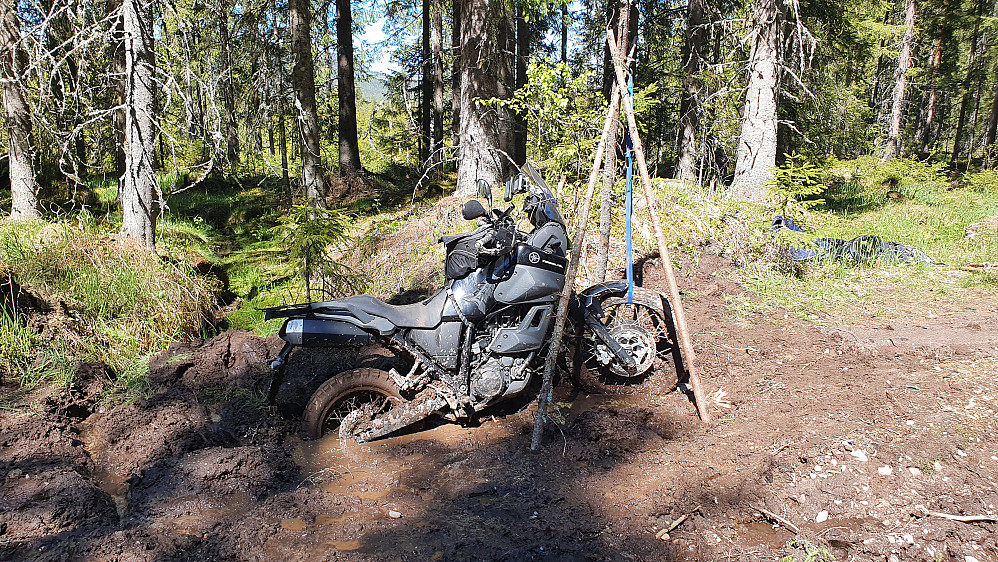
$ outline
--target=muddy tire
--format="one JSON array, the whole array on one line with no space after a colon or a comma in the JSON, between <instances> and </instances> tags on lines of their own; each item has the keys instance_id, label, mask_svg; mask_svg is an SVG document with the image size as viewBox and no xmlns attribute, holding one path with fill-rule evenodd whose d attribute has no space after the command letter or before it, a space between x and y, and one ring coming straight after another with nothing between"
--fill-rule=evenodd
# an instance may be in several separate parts
<instances>
[{"instance_id":1,"label":"muddy tire","mask_svg":"<svg viewBox=\"0 0 998 562\"><path fill-rule=\"evenodd\" d=\"M606 346L587 330L581 339L581 345L574 350L575 356L573 362L582 366L572 378L573 382L584 390L606 393L627 393L639 386L644 390L646 382L651 383L659 392L666 393L676 389L678 381L672 354L675 343L670 337L665 315L659 293L635 286L633 302L628 304L626 297L608 297L601 303L605 316L603 321L608 330L631 355L637 364L637 371L631 375L614 358Z\"/></svg>"},{"instance_id":2,"label":"muddy tire","mask_svg":"<svg viewBox=\"0 0 998 562\"><path fill-rule=\"evenodd\" d=\"M388 413L395 407L403 402L399 389L386 371L370 368L362 368L343 372L334 376L321 385L311 397L306 408L303 421L302 436L306 439L316 439L331 433L339 433L341 422L347 419L355 421L359 418L370 420Z\"/></svg>"}]
</instances>

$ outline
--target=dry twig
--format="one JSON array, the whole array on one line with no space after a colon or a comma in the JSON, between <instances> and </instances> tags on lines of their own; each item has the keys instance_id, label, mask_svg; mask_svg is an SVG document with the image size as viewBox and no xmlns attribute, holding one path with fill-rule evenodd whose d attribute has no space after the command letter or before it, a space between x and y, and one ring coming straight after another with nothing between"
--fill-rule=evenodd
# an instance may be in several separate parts
<instances>
[{"instance_id":1,"label":"dry twig","mask_svg":"<svg viewBox=\"0 0 998 562\"><path fill-rule=\"evenodd\" d=\"M800 529L795 525L786 519L772 512L757 506L750 505L751 508L759 512L769 519L782 525L796 534L801 534Z\"/></svg>"},{"instance_id":2,"label":"dry twig","mask_svg":"<svg viewBox=\"0 0 998 562\"><path fill-rule=\"evenodd\" d=\"M930 516L942 518L954 521L969 523L978 522L998 522L998 517L990 515L980 515L962 516L938 512L930 511L920 504L916 508L916 515L925 516Z\"/></svg>"}]
</instances>

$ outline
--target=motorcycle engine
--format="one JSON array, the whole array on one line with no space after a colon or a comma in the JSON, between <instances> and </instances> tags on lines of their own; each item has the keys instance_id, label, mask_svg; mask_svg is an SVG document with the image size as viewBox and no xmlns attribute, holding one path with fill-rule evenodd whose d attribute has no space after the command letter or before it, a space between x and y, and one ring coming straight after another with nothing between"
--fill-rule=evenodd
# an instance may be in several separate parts
<instances>
[{"instance_id":1,"label":"motorcycle engine","mask_svg":"<svg viewBox=\"0 0 998 562\"><path fill-rule=\"evenodd\" d=\"M487 359L476 369L471 382L471 393L477 402L484 402L502 394L507 388L513 361L513 357L491 357Z\"/></svg>"},{"instance_id":2,"label":"motorcycle engine","mask_svg":"<svg viewBox=\"0 0 998 562\"><path fill-rule=\"evenodd\" d=\"M520 357L508 355L495 355L488 350L493 335L486 333L473 344L473 364L470 389L471 394L477 404L483 404L497 397L518 392L525 387L528 377L528 368L529 357Z\"/></svg>"}]
</instances>

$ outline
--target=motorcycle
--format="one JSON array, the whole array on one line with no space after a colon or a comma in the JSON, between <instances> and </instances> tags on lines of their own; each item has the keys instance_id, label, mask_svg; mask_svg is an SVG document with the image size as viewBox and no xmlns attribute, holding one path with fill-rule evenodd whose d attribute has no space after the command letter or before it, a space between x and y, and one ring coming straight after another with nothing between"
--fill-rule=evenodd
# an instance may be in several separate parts
<instances>
[{"instance_id":1,"label":"motorcycle","mask_svg":"<svg viewBox=\"0 0 998 562\"><path fill-rule=\"evenodd\" d=\"M557 199L534 168L527 163L521 173L505 182L504 202L510 203L517 194L527 193L522 208L531 226L529 233L518 230L513 204L504 210L493 208L492 187L481 181L478 194L487 201L488 209L475 199L463 205L462 218L481 222L476 230L439 239L446 247L444 287L420 303L396 306L366 295L264 309L266 319L286 318L278 334L287 343L270 365L274 373L270 395L272 403L284 378L288 356L296 347L357 347L379 345L392 351L404 366L401 370L355 369L333 375L313 393L304 412L303 437L315 439L330 433L362 442L385 437L434 415L455 422L471 420L486 408L536 394L566 274L570 244ZM638 287L629 299L627 281L609 281L591 287L571 296L560 368L577 385L584 384L583 372L594 386L630 385L644 380L671 359L678 377L684 375L671 307L664 295ZM673 388L677 379L666 376Z\"/></svg>"}]
</instances>

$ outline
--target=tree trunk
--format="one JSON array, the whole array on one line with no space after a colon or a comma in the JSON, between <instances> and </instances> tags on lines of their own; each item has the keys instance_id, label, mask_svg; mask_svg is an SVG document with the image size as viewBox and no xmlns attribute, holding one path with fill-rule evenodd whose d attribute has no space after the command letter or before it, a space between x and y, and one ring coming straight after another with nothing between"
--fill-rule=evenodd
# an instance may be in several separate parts
<instances>
[{"instance_id":1,"label":"tree trunk","mask_svg":"<svg viewBox=\"0 0 998 562\"><path fill-rule=\"evenodd\" d=\"M679 140L679 151L675 174L675 178L686 181L697 181L697 165L698 157L697 136L700 125L700 113L699 100L701 85L699 76L704 40L704 9L703 0L689 0L688 4L685 40L682 53L684 66L684 90L680 105Z\"/></svg>"},{"instance_id":2,"label":"tree trunk","mask_svg":"<svg viewBox=\"0 0 998 562\"><path fill-rule=\"evenodd\" d=\"M419 160L421 166L428 167L431 141L432 137L431 125L432 121L431 111L433 95L432 66L432 58L430 42L431 28L430 0L422 0L422 29L421 48L420 119Z\"/></svg>"},{"instance_id":3,"label":"tree trunk","mask_svg":"<svg viewBox=\"0 0 998 562\"><path fill-rule=\"evenodd\" d=\"M123 6L124 51L125 55L125 160L123 184L120 195L123 214L122 231L151 250L155 250L155 232L159 198L158 185L154 171L155 129L155 68L152 0L125 0Z\"/></svg>"},{"instance_id":4,"label":"tree trunk","mask_svg":"<svg viewBox=\"0 0 998 562\"><path fill-rule=\"evenodd\" d=\"M902 38L902 44L895 73L895 81L887 145L881 158L881 162L886 162L898 156L901 152L902 147L901 134L901 123L904 110L904 102L907 79L907 73L911 63L911 53L914 34L914 28L916 13L916 7L915 0L906 0L905 23L906 29Z\"/></svg>"},{"instance_id":5,"label":"tree trunk","mask_svg":"<svg viewBox=\"0 0 998 562\"><path fill-rule=\"evenodd\" d=\"M500 97L502 78L510 74L507 63L500 50L507 45L508 34L500 33L494 35L490 33L490 22L509 25L509 14L505 13L505 5L495 0L461 0L461 53L476 53L475 57L461 56L460 135L460 153L456 196L470 196L477 192L477 180L483 180L496 187L503 179L505 161L500 149L508 144L509 135L505 132L508 122L504 109L480 107L475 100Z\"/></svg>"},{"instance_id":6,"label":"tree trunk","mask_svg":"<svg viewBox=\"0 0 998 562\"><path fill-rule=\"evenodd\" d=\"M461 59L460 55L461 45L461 4L462 0L452 0L452 90L452 117L451 121L452 141L452 146L459 147L460 137L460 110L461 88Z\"/></svg>"},{"instance_id":7,"label":"tree trunk","mask_svg":"<svg viewBox=\"0 0 998 562\"><path fill-rule=\"evenodd\" d=\"M286 129L285 114L285 108L283 98L278 103L278 111L279 145L281 161L282 179L286 193L291 193L289 173L289 166Z\"/></svg>"},{"instance_id":8,"label":"tree trunk","mask_svg":"<svg viewBox=\"0 0 998 562\"><path fill-rule=\"evenodd\" d=\"M935 119L937 100L937 92L939 72L942 58L942 38L935 38L931 63L932 67L928 94L926 99L926 103L923 122L920 125L920 129L918 137L921 143L921 148L920 153L927 157L929 153L930 146L932 142L932 131Z\"/></svg>"},{"instance_id":9,"label":"tree trunk","mask_svg":"<svg viewBox=\"0 0 998 562\"><path fill-rule=\"evenodd\" d=\"M765 198L765 184L773 175L777 152L777 121L778 69L780 56L779 33L781 18L780 0L754 0L752 8L753 28L750 37L752 47L748 67L748 83L742 115L741 131L736 153L735 172L732 189L737 198L761 204Z\"/></svg>"},{"instance_id":10,"label":"tree trunk","mask_svg":"<svg viewBox=\"0 0 998 562\"><path fill-rule=\"evenodd\" d=\"M517 5L516 30L515 89L523 88L527 82L527 63L529 56L529 29L527 21L524 15L525 6L521 3ZM513 115L514 137L514 144L512 157L517 167L522 166L527 160L527 126L525 113L515 111Z\"/></svg>"},{"instance_id":11,"label":"tree trunk","mask_svg":"<svg viewBox=\"0 0 998 562\"><path fill-rule=\"evenodd\" d=\"M315 96L314 67L312 55L310 2L306 0L289 0L291 43L291 51L294 60L292 74L297 124L295 137L299 142L302 165L301 183L308 205L314 207L325 207L326 188L321 160L318 121ZM342 157L344 126L341 112L341 161ZM342 113L344 92L342 78L340 84L341 108ZM338 30L344 18L342 12L337 24Z\"/></svg>"},{"instance_id":12,"label":"tree trunk","mask_svg":"<svg viewBox=\"0 0 998 562\"><path fill-rule=\"evenodd\" d=\"M227 0L220 3L218 7L218 16L220 36L220 52L223 68L222 84L224 101L226 133L226 163L229 168L239 163L239 147L238 130L236 116L234 87L232 74L233 70L232 58L230 51L230 41L228 21L229 13L229 5Z\"/></svg>"},{"instance_id":13,"label":"tree trunk","mask_svg":"<svg viewBox=\"0 0 998 562\"><path fill-rule=\"evenodd\" d=\"M337 10L338 89L339 109L339 172L342 177L358 174L363 170L360 159L357 127L355 82L354 77L354 58L352 38L352 20L350 0L336 0ZM308 2L304 0L300 0L307 8Z\"/></svg>"},{"instance_id":14,"label":"tree trunk","mask_svg":"<svg viewBox=\"0 0 998 562\"><path fill-rule=\"evenodd\" d=\"M996 72L992 75L996 77L994 87L992 104L986 135L985 146L990 146L995 144L996 140L996 133L998 133L998 67L996 67Z\"/></svg>"},{"instance_id":15,"label":"tree trunk","mask_svg":"<svg viewBox=\"0 0 998 562\"><path fill-rule=\"evenodd\" d=\"M432 125L433 129L431 151L431 162L434 166L442 160L443 138L444 134L443 125L444 104L443 100L444 92L442 51L443 21L443 6L441 0L433 0L432 11L432 39L431 37L433 56L433 100ZM438 168L435 173L439 174L440 170Z\"/></svg>"},{"instance_id":16,"label":"tree trunk","mask_svg":"<svg viewBox=\"0 0 998 562\"><path fill-rule=\"evenodd\" d=\"M601 188L600 205L600 226L598 242L596 271L600 282L606 280L609 257L609 248L612 223L613 186L616 180L617 166L617 154L619 131L619 107L613 106L607 117L610 122L610 128L607 138L607 148L604 158L604 180ZM629 20L632 12L629 8L630 2L623 0L620 4L619 14L615 36L621 38L621 48L625 53L629 52L632 38L629 33L625 34L623 30L630 30ZM616 81L611 60L610 70L612 81ZM630 94L623 92L625 96Z\"/></svg>"},{"instance_id":17,"label":"tree trunk","mask_svg":"<svg viewBox=\"0 0 998 562\"><path fill-rule=\"evenodd\" d=\"M602 88L604 98L609 102L613 84L615 80L614 75L614 71L609 48L604 45ZM616 31L618 39L620 36L620 5L623 0L606 0L605 11L606 9L606 24L608 28ZM625 57L630 53L624 52Z\"/></svg>"},{"instance_id":18,"label":"tree trunk","mask_svg":"<svg viewBox=\"0 0 998 562\"><path fill-rule=\"evenodd\" d=\"M971 90L971 84L976 71L978 55L978 46L980 39L980 26L984 10L985 0L978 0L974 30L972 34L968 58L967 70L962 85L963 96L961 101L960 110L951 159L951 166L955 168L962 152L961 142L967 121L970 104L974 102Z\"/></svg>"},{"instance_id":19,"label":"tree trunk","mask_svg":"<svg viewBox=\"0 0 998 562\"><path fill-rule=\"evenodd\" d=\"M111 114L112 142L112 150L115 156L115 164L114 173L119 181L118 187L119 195L123 187L123 182L125 167L125 111L124 107L126 82L125 76L125 55L124 48L125 42L123 14L124 10L123 0L110 0L108 7L109 11L116 14L112 23L111 44L112 58L111 62L112 72L116 79L114 85L114 101L116 108Z\"/></svg>"},{"instance_id":20,"label":"tree trunk","mask_svg":"<svg viewBox=\"0 0 998 562\"><path fill-rule=\"evenodd\" d=\"M8 161L12 200L11 220L24 220L40 217L37 205L37 185L32 157L32 132L31 111L26 98L22 81L26 60L26 56L20 45L21 37L20 22L17 11L17 3L12 0L0 0L0 48L4 49L0 55L0 65L4 79L3 94L8 136Z\"/></svg>"}]
</instances>

